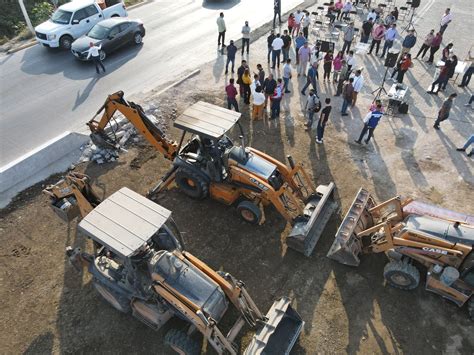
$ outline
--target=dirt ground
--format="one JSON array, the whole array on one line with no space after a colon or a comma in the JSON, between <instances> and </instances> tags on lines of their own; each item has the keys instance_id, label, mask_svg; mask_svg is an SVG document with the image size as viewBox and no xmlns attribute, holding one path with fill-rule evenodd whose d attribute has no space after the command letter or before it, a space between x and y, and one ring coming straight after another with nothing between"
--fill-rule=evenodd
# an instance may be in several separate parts
<instances>
[{"instance_id":1,"label":"dirt ground","mask_svg":"<svg viewBox=\"0 0 474 355\"><path fill-rule=\"evenodd\" d=\"M161 194L158 202L173 212L174 218L183 233L187 249L215 269L224 269L245 282L250 293L263 311L267 311L275 298L288 295L305 322L304 330L294 349L293 354L342 353L410 353L414 354L457 353L472 354L474 350L474 324L468 319L466 310L424 290L423 280L415 291L406 292L386 286L382 273L386 260L384 255L365 255L359 268L345 267L325 257L333 240L337 227L359 188L364 185L380 201L398 194L408 195L466 213L474 214L472 161L452 150L470 132L460 103L453 109L461 118L439 134L430 129L437 105L429 103L414 114L386 119L377 130L374 143L362 147L352 143L361 128L360 118L370 101L369 95L362 95L358 106L346 120L334 113L326 132L324 145L315 145L314 133L304 132L300 96L291 94L285 98L281 119L274 122L249 120L249 108L242 105L242 122L248 144L285 162L287 153L303 163L317 184L335 181L341 210L330 221L312 256L307 258L285 247L284 240L288 228L276 211L268 208L265 225L256 227L242 222L235 211L211 200L195 201L172 189ZM76 222L67 225L54 215L48 206L48 199L40 193L44 185L57 181L58 175L23 192L10 206L0 212L0 310L0 353L9 354L86 353L169 354L162 341L165 329L155 332L134 318L121 314L105 303L93 289L87 275L80 275L66 262L64 250L67 245L89 247L89 242L76 233ZM170 167L170 163L148 146L132 148L115 163L80 165L75 169L90 175L97 190L104 198L125 185L144 195ZM160 97L159 102L175 108L178 114L199 99L224 106L223 59L219 56L215 63L202 68L201 74ZM297 93L305 81L293 79L292 90ZM255 52L255 57L264 58L264 43L256 42L263 49ZM334 93L329 84L323 84L323 92ZM168 134L178 139L178 131L171 127ZM247 333L242 341L244 345L251 334ZM143 101L159 101L148 96ZM232 137L237 138L238 132L232 132Z\"/></svg>"}]
</instances>

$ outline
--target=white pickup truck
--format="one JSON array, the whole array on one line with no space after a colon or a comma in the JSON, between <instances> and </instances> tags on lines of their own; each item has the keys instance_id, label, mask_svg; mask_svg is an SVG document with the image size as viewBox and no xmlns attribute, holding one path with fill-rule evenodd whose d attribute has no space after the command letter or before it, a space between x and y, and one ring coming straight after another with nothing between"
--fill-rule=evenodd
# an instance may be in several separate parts
<instances>
[{"instance_id":1,"label":"white pickup truck","mask_svg":"<svg viewBox=\"0 0 474 355\"><path fill-rule=\"evenodd\" d=\"M86 33L97 23L106 18L115 17L127 17L127 12L125 6L122 0L103 0L99 1L91 0L74 0L61 6L53 13L49 20L35 27L35 32L37 41L47 47L60 47L64 49L70 49L73 41Z\"/></svg>"}]
</instances>

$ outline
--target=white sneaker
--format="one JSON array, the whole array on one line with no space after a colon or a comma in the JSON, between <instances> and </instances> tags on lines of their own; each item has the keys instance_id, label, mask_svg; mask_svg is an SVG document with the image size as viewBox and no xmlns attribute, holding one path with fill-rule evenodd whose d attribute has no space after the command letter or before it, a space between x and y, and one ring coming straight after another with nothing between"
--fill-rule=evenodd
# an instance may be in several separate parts
<instances>
[{"instance_id":1,"label":"white sneaker","mask_svg":"<svg viewBox=\"0 0 474 355\"><path fill-rule=\"evenodd\" d=\"M316 143L320 144L324 143L320 140L319 141L316 137Z\"/></svg>"}]
</instances>

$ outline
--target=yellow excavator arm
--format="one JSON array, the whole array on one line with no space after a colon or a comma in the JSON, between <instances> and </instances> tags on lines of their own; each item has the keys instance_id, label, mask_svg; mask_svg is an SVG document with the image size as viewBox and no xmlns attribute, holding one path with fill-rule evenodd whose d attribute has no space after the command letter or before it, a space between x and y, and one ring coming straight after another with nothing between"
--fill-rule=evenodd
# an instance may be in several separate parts
<instances>
[{"instance_id":1,"label":"yellow excavator arm","mask_svg":"<svg viewBox=\"0 0 474 355\"><path fill-rule=\"evenodd\" d=\"M105 133L105 129L112 119L116 111L121 112L124 116L150 144L156 148L167 160L173 160L177 153L177 142L168 139L165 135L146 115L142 108L137 104L125 100L123 91L119 91L108 96L105 102L92 119L87 124L93 135L98 135L111 145L114 145L114 139ZM101 119L97 121L96 117L102 113Z\"/></svg>"}]
</instances>

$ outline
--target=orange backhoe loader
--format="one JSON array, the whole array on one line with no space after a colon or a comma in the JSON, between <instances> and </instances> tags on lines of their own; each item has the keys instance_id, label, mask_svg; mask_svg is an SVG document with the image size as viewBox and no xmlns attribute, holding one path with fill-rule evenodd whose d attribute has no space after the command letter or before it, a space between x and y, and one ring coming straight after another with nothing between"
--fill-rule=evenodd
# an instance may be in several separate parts
<instances>
[{"instance_id":1,"label":"orange backhoe loader","mask_svg":"<svg viewBox=\"0 0 474 355\"><path fill-rule=\"evenodd\" d=\"M116 146L117 142L113 131L108 128L116 111L121 112L149 142L154 147L166 158L174 163L170 170L150 192L148 196L153 196L170 186L174 182L182 192L195 199L210 197L228 205L235 205L241 216L245 221L256 224L265 223L264 206L272 205L294 227L286 240L288 246L309 256L312 252L330 217L337 207L333 199L334 183L315 187L301 164L296 164L291 156L288 157L289 166L260 151L250 147L245 147L242 129L238 121L241 114L204 102L198 102L190 107L174 121L174 126L183 131L179 143L169 139L147 116L139 105L125 100L123 92L118 92L108 96L104 104L87 124L91 130L93 141L103 146ZM242 146L234 145L230 138L226 135L237 123L240 129ZM192 138L183 145L187 132L192 134ZM100 119L95 119L101 113Z\"/></svg>"},{"instance_id":2,"label":"orange backhoe loader","mask_svg":"<svg viewBox=\"0 0 474 355\"><path fill-rule=\"evenodd\" d=\"M288 354L297 340L304 324L299 314L292 308L290 300L286 296L275 301L266 316L260 311L246 290L244 283L228 273L214 270L184 249L184 242L169 210L126 188L122 188L101 202L92 188L86 175L71 173L67 177L43 191L51 198L51 207L61 217L68 222L80 214L81 220L78 225L78 232L93 241L93 253L89 254L78 248L67 247L66 252L72 265L80 272L85 266L93 278L92 282L97 292L111 305L119 311L132 315L156 331L164 326L171 318L175 318L174 327L167 330L163 341L180 354L197 355L201 353L202 344L199 332L218 354L239 354L239 349L235 341L241 330L246 326L254 330L255 334L243 353L248 355L267 354ZM239 315L235 321L229 321L228 306L234 306ZM222 323L228 324L224 330Z\"/></svg>"},{"instance_id":3,"label":"orange backhoe loader","mask_svg":"<svg viewBox=\"0 0 474 355\"><path fill-rule=\"evenodd\" d=\"M369 192L361 188L338 230L333 244L327 256L345 265L358 266L360 262L359 255L364 254L385 252L389 260L384 269L384 277L389 284L400 289L411 290L418 286L420 279L418 265L427 269L426 289L454 302L460 307L467 303L470 316L474 320L474 217L444 209L418 201L395 197L378 205Z\"/></svg>"}]
</instances>

